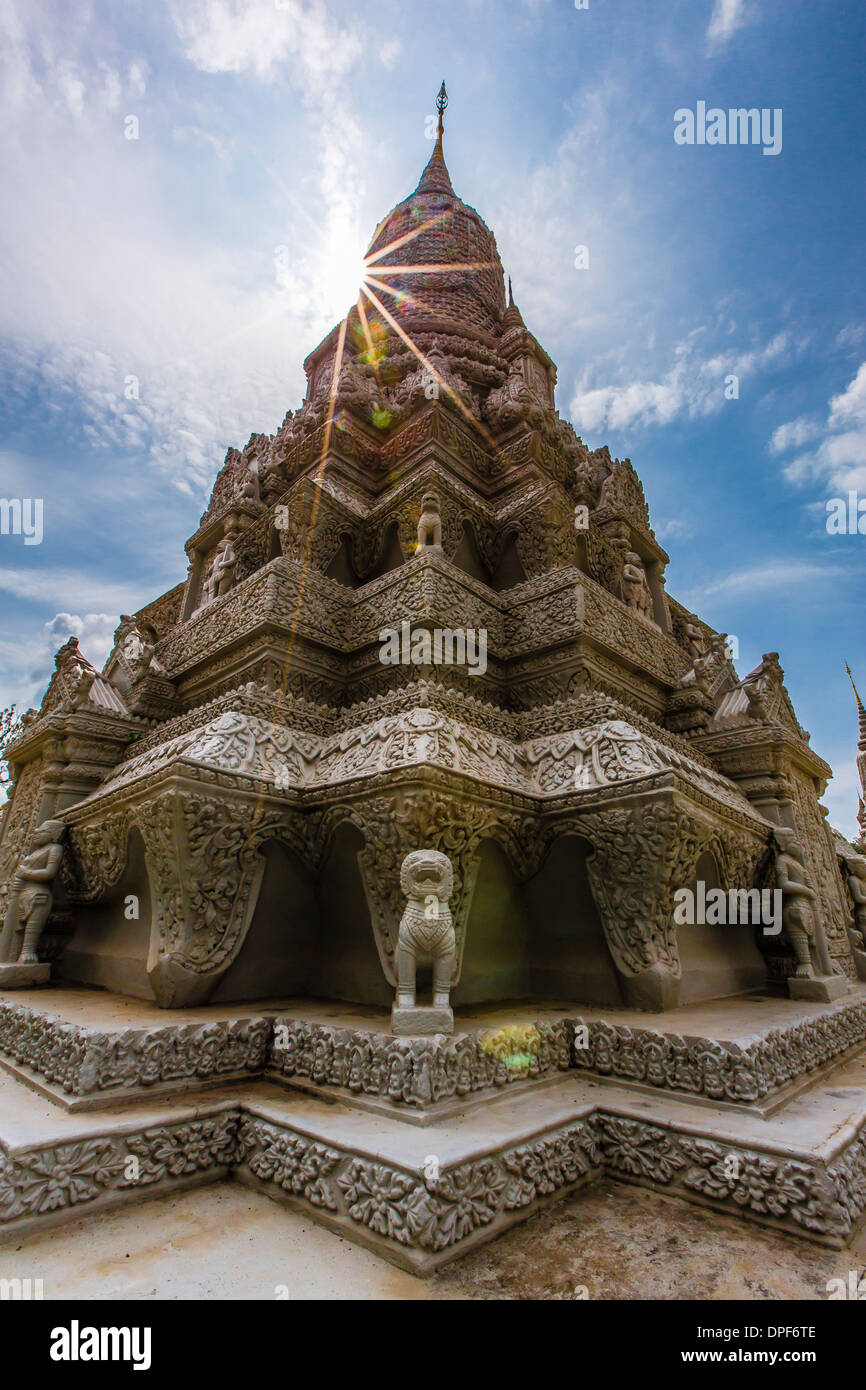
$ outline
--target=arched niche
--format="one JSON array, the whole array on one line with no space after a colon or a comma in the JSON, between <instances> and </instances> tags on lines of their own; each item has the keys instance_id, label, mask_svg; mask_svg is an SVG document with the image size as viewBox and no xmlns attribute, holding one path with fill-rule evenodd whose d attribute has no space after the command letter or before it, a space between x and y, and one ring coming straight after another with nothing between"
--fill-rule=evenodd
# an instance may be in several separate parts
<instances>
[{"instance_id":1,"label":"arched niche","mask_svg":"<svg viewBox=\"0 0 866 1390\"><path fill-rule=\"evenodd\" d=\"M530 980L532 997L541 1000L557 1000L615 1007L623 1005L618 975L611 956L589 882L587 860L591 852L591 845L579 836L565 835L555 840L539 872L523 886L522 895L529 924Z\"/></svg>"},{"instance_id":2,"label":"arched niche","mask_svg":"<svg viewBox=\"0 0 866 1390\"><path fill-rule=\"evenodd\" d=\"M377 951L357 855L364 847L363 835L353 826L344 822L335 832L317 884L317 893L320 909L320 932L317 965L310 984L310 993L319 997L390 1008L394 1000L394 990L386 980Z\"/></svg>"},{"instance_id":3,"label":"arched niche","mask_svg":"<svg viewBox=\"0 0 866 1390\"><path fill-rule=\"evenodd\" d=\"M491 587L492 577L484 563L477 543L472 525L468 522L464 522L461 538L452 558L452 563L463 572Z\"/></svg>"},{"instance_id":4,"label":"arched niche","mask_svg":"<svg viewBox=\"0 0 866 1390\"><path fill-rule=\"evenodd\" d=\"M498 591L502 591L524 582L528 577L519 556L517 545L517 530L509 533L504 542L491 582L494 589Z\"/></svg>"},{"instance_id":5,"label":"arched niche","mask_svg":"<svg viewBox=\"0 0 866 1390\"><path fill-rule=\"evenodd\" d=\"M371 571L365 577L364 583L367 583L402 566L406 559L399 541L398 524L395 520L386 527L379 556Z\"/></svg>"},{"instance_id":6,"label":"arched niche","mask_svg":"<svg viewBox=\"0 0 866 1390\"><path fill-rule=\"evenodd\" d=\"M76 906L74 929L64 952L55 969L57 982L83 984L153 1001L153 993L146 970L151 928L151 899L143 842L137 829L133 828L129 834L126 865L118 882L108 890L99 903Z\"/></svg>"},{"instance_id":7,"label":"arched niche","mask_svg":"<svg viewBox=\"0 0 866 1390\"><path fill-rule=\"evenodd\" d=\"M696 924L676 924L677 947L682 967L680 998L682 1004L734 995L764 989L766 982L766 964L756 942L756 928L751 925ZM693 879L686 885L695 895L696 904L700 901L698 884L703 883L705 893L714 888L725 888L715 856L707 850L699 857Z\"/></svg>"},{"instance_id":8,"label":"arched niche","mask_svg":"<svg viewBox=\"0 0 866 1390\"><path fill-rule=\"evenodd\" d=\"M273 840L262 847L265 868L257 903L241 949L208 1001L218 1003L312 994L312 981L318 973L318 955L321 945L319 906L313 878L298 856L282 843Z\"/></svg>"},{"instance_id":9,"label":"arched niche","mask_svg":"<svg viewBox=\"0 0 866 1390\"><path fill-rule=\"evenodd\" d=\"M467 923L461 977L456 989L452 991L452 1003L456 1006L529 997L530 973L527 946L527 925L519 888L507 857L497 843L485 840L480 849L480 862Z\"/></svg>"}]
</instances>

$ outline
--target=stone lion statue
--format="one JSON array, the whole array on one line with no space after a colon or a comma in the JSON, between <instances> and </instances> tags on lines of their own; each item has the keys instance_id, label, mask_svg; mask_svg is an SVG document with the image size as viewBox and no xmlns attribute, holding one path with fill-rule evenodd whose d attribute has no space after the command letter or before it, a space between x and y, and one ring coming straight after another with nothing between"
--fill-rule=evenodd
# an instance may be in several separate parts
<instances>
[{"instance_id":1,"label":"stone lion statue","mask_svg":"<svg viewBox=\"0 0 866 1390\"><path fill-rule=\"evenodd\" d=\"M400 879L401 888L408 901L400 923L396 954L397 994L394 1013L416 1009L416 977L418 964L433 963L433 1010L450 1011L450 988L456 956L455 931L448 903L453 889L453 869L448 856L437 851L422 848L407 855L402 863Z\"/></svg>"},{"instance_id":2,"label":"stone lion statue","mask_svg":"<svg viewBox=\"0 0 866 1390\"><path fill-rule=\"evenodd\" d=\"M422 503L422 509L417 528L417 550L433 549L442 551L442 527L439 496L431 492L423 494Z\"/></svg>"}]
</instances>

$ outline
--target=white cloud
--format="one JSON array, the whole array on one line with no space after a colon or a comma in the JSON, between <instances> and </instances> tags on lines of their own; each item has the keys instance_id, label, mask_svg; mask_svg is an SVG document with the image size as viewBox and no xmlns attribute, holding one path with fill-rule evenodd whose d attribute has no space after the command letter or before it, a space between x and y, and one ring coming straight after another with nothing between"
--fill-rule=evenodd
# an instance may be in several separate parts
<instances>
[{"instance_id":1,"label":"white cloud","mask_svg":"<svg viewBox=\"0 0 866 1390\"><path fill-rule=\"evenodd\" d=\"M122 581L116 581L76 570L47 568L43 566L30 569L0 569L0 592L28 602L60 607L73 593L79 606L119 615L121 611L133 612L154 596Z\"/></svg>"},{"instance_id":2,"label":"white cloud","mask_svg":"<svg viewBox=\"0 0 866 1390\"><path fill-rule=\"evenodd\" d=\"M210 2L176 7L175 18L187 57L204 72L246 71L261 77L289 73L304 102L296 120L299 139L309 125L309 185L301 206L263 155L253 172L271 192L272 227L252 220L233 238L196 214L197 191L177 188L177 178L190 178L182 144L193 138L217 157L199 168L206 195L217 204L220 188L231 189L241 158L250 169L250 152L197 96L147 88L147 65L135 54L114 60L111 33L94 24L79 31L69 13L57 20L38 7L6 3L0 15L0 83L8 133L3 158L4 212L0 232L6 287L0 308L0 365L6 398L57 417L78 439L100 450L144 455L182 490L204 496L228 444L242 445L252 430L273 430L304 393L303 359L346 310L355 290L345 271L362 254L368 229L356 226L365 169L363 133L349 111L339 78L361 50L357 24L336 24L322 5ZM122 121L130 109L141 117L141 139L125 140ZM291 272L278 275L274 247L279 240L291 248Z\"/></svg>"},{"instance_id":3,"label":"white cloud","mask_svg":"<svg viewBox=\"0 0 866 1390\"><path fill-rule=\"evenodd\" d=\"M707 32L707 37L711 45L725 43L746 22L747 17L745 0L715 0Z\"/></svg>"},{"instance_id":4,"label":"white cloud","mask_svg":"<svg viewBox=\"0 0 866 1390\"><path fill-rule=\"evenodd\" d=\"M402 44L400 40L395 38L390 38L381 45L379 52L380 59L384 67L389 70L394 67L402 51Z\"/></svg>"},{"instance_id":5,"label":"white cloud","mask_svg":"<svg viewBox=\"0 0 866 1390\"><path fill-rule=\"evenodd\" d=\"M695 534L695 524L691 521L678 518L672 518L659 522L655 527L656 537L661 543L674 539L687 539Z\"/></svg>"},{"instance_id":6,"label":"white cloud","mask_svg":"<svg viewBox=\"0 0 866 1390\"><path fill-rule=\"evenodd\" d=\"M788 481L799 484L812 479L825 483L843 493L849 490L866 492L866 360L845 390L830 399L825 423L821 424L810 417L801 417L776 429L770 441L770 448L775 453L787 452L815 439L820 439L818 447L809 452L800 454L785 465L783 472Z\"/></svg>"},{"instance_id":7,"label":"white cloud","mask_svg":"<svg viewBox=\"0 0 866 1390\"><path fill-rule=\"evenodd\" d=\"M725 403L726 378L737 376L740 391L749 376L784 361L791 354L791 339L781 332L765 345L749 349L729 349L702 356L698 349L703 330L697 330L675 348L675 362L660 380L639 380L620 385L591 388L585 382L579 383L570 403L571 415L576 427L591 432L603 429L622 430L632 427L668 424L675 419L704 417L719 411Z\"/></svg>"},{"instance_id":8,"label":"white cloud","mask_svg":"<svg viewBox=\"0 0 866 1390\"><path fill-rule=\"evenodd\" d=\"M789 561L783 559L747 570L736 570L711 582L702 591L704 597L724 593L733 594L742 593L764 597L771 593L790 594L797 588L807 584L813 586L818 583L838 578L846 572L840 567L804 561Z\"/></svg>"},{"instance_id":9,"label":"white cloud","mask_svg":"<svg viewBox=\"0 0 866 1390\"><path fill-rule=\"evenodd\" d=\"M815 417L801 416L790 422L780 426L775 430L770 443L771 451L776 454L788 451L793 448L798 448L810 442L821 434L821 424Z\"/></svg>"},{"instance_id":10,"label":"white cloud","mask_svg":"<svg viewBox=\"0 0 866 1390\"><path fill-rule=\"evenodd\" d=\"M187 57L203 70L211 73L252 71L259 77L270 78L280 65L287 64L302 72L304 80L320 86L343 74L362 51L361 31L337 25L323 5L314 2L305 6L297 0L191 0L184 0L172 6L172 15Z\"/></svg>"},{"instance_id":11,"label":"white cloud","mask_svg":"<svg viewBox=\"0 0 866 1390\"><path fill-rule=\"evenodd\" d=\"M88 613L83 616L61 612L43 625L43 636L52 654L72 636L78 637L81 652L98 668L103 666L112 646L114 632L118 626L119 616L99 613Z\"/></svg>"}]
</instances>

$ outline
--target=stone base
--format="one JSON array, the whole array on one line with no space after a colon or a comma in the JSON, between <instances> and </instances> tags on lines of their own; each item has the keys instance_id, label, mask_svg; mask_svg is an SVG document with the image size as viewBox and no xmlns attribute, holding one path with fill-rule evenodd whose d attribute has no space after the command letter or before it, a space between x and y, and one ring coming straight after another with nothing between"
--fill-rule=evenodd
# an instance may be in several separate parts
<instances>
[{"instance_id":1,"label":"stone base","mask_svg":"<svg viewBox=\"0 0 866 1390\"><path fill-rule=\"evenodd\" d=\"M829 1002L842 997L850 991L851 985L846 977L833 975L804 979L789 976L788 982L789 996L794 999Z\"/></svg>"},{"instance_id":2,"label":"stone base","mask_svg":"<svg viewBox=\"0 0 866 1390\"><path fill-rule=\"evenodd\" d=\"M219 1005L182 1013L169 1024L158 1007L92 991L51 990L0 1000L0 1239L18 1240L60 1222L231 1174L394 1262L422 1274L490 1239L547 1203L605 1174L836 1247L847 1243L866 1206L866 987L852 986L850 995L830 1003L752 995L682 1008L673 1034L668 1013L636 1019L630 1011L518 1004L458 1012L459 1034L394 1038L386 1012L312 1000L273 1001L244 1016ZM520 1078L484 1046L491 1027L534 1021L539 1037L527 1075Z\"/></svg>"},{"instance_id":3,"label":"stone base","mask_svg":"<svg viewBox=\"0 0 866 1390\"><path fill-rule=\"evenodd\" d=\"M177 1190L178 1185L221 1180L229 1173L399 1265L424 1275L529 1216L542 1205L606 1174L838 1248L849 1241L866 1199L866 1059L861 1054L772 1118L716 1112L674 1100L663 1092L651 1097L565 1075L553 1086L498 1102L493 1113L475 1109L424 1129L254 1081L184 1100L138 1102L108 1114L64 1114L7 1076L0 1075L0 1140L5 1161L0 1206L0 1240L20 1240L65 1221Z\"/></svg>"},{"instance_id":4,"label":"stone base","mask_svg":"<svg viewBox=\"0 0 866 1390\"><path fill-rule=\"evenodd\" d=\"M391 1031L394 1036L405 1037L442 1035L452 1035L454 1030L454 1017L452 1008L439 1008L431 1006L400 1007L396 1004L392 1007L391 1018Z\"/></svg>"},{"instance_id":5,"label":"stone base","mask_svg":"<svg viewBox=\"0 0 866 1390\"><path fill-rule=\"evenodd\" d=\"M31 964L14 962L16 963L0 963L0 989L23 989L48 984L50 976L51 967L49 962Z\"/></svg>"}]
</instances>

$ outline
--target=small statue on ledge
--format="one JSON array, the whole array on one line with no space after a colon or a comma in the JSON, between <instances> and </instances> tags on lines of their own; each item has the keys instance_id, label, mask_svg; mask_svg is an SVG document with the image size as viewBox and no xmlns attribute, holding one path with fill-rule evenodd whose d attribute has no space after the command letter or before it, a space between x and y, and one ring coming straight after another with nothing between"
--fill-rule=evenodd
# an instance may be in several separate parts
<instances>
[{"instance_id":1,"label":"small statue on ledge","mask_svg":"<svg viewBox=\"0 0 866 1390\"><path fill-rule=\"evenodd\" d=\"M243 481L239 489L239 495L242 500L257 503L261 502L261 491L259 466L255 463L250 463Z\"/></svg>"},{"instance_id":2,"label":"small statue on ledge","mask_svg":"<svg viewBox=\"0 0 866 1390\"><path fill-rule=\"evenodd\" d=\"M847 884L854 906L853 926L848 929L848 935L859 978L866 978L866 859L859 857L848 857L844 862L847 873Z\"/></svg>"},{"instance_id":3,"label":"small statue on ledge","mask_svg":"<svg viewBox=\"0 0 866 1390\"><path fill-rule=\"evenodd\" d=\"M231 534L224 537L214 552L206 579L203 585L203 603L209 603L229 592L233 585L237 560L237 555L234 547L233 538Z\"/></svg>"},{"instance_id":4,"label":"small statue on ledge","mask_svg":"<svg viewBox=\"0 0 866 1390\"><path fill-rule=\"evenodd\" d=\"M695 622L685 622L684 627L685 642L688 652L693 662L707 655L707 645L703 631Z\"/></svg>"},{"instance_id":5,"label":"small statue on ledge","mask_svg":"<svg viewBox=\"0 0 866 1390\"><path fill-rule=\"evenodd\" d=\"M50 965L38 962L37 948L53 902L52 883L59 869L63 852L60 841L66 826L61 820L47 820L35 830L29 850L22 858L10 884L10 898L0 941L0 987L45 983L50 972Z\"/></svg>"},{"instance_id":6,"label":"small statue on ledge","mask_svg":"<svg viewBox=\"0 0 866 1390\"><path fill-rule=\"evenodd\" d=\"M453 870L449 858L441 852L423 849L407 854L401 868L400 884L408 902L400 923L396 953L397 995L392 1011L392 1033L397 1036L453 1032L453 1012L450 1006L450 989L456 959L456 937L448 903L453 889ZM433 992L432 1007L418 1006L416 1002L416 980L418 963L433 964Z\"/></svg>"},{"instance_id":7,"label":"small statue on ledge","mask_svg":"<svg viewBox=\"0 0 866 1390\"><path fill-rule=\"evenodd\" d=\"M622 596L628 606L650 621L654 621L652 596L648 586L645 569L640 557L636 552L627 551L622 573Z\"/></svg>"},{"instance_id":8,"label":"small statue on ledge","mask_svg":"<svg viewBox=\"0 0 866 1390\"><path fill-rule=\"evenodd\" d=\"M796 963L795 974L789 981L789 994L794 998L830 1000L846 992L848 988L847 978L840 974L829 952L821 914L820 898L809 883L803 852L794 830L787 827L775 827L773 832L778 848L775 860L776 887L782 892L782 918L785 931L793 949Z\"/></svg>"},{"instance_id":9,"label":"small statue on ledge","mask_svg":"<svg viewBox=\"0 0 866 1390\"><path fill-rule=\"evenodd\" d=\"M422 510L417 529L417 550L431 550L442 551L442 529L439 496L433 493L425 493L422 499Z\"/></svg>"}]
</instances>

